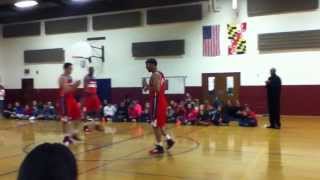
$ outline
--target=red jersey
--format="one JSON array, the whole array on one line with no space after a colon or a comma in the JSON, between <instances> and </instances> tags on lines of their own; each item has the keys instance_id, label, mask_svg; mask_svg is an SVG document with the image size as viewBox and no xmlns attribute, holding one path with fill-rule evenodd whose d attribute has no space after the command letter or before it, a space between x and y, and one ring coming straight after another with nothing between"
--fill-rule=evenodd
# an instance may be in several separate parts
<instances>
[{"instance_id":1,"label":"red jersey","mask_svg":"<svg viewBox=\"0 0 320 180\"><path fill-rule=\"evenodd\" d=\"M162 72L155 72L158 73L161 75L160 84L160 88L159 92L156 91L151 89L150 92L150 103L152 112L151 116L152 120L156 120L156 125L161 128L165 126L167 119L167 101L165 93L166 87L166 81L164 76ZM150 85L152 86L151 82Z\"/></svg>"},{"instance_id":2,"label":"red jersey","mask_svg":"<svg viewBox=\"0 0 320 180\"><path fill-rule=\"evenodd\" d=\"M66 84L71 86L73 83L72 77L69 75L64 75L64 74L60 76L59 81L62 79L65 85ZM68 94L73 94L70 92L65 92L65 90L61 86L59 83L60 88L59 86L60 90L60 96L64 96Z\"/></svg>"},{"instance_id":3,"label":"red jersey","mask_svg":"<svg viewBox=\"0 0 320 180\"><path fill-rule=\"evenodd\" d=\"M91 77L88 73L87 77L86 75L84 80L85 86L84 84L85 88L85 92L89 94L97 94L97 83L96 79L92 76Z\"/></svg>"}]
</instances>

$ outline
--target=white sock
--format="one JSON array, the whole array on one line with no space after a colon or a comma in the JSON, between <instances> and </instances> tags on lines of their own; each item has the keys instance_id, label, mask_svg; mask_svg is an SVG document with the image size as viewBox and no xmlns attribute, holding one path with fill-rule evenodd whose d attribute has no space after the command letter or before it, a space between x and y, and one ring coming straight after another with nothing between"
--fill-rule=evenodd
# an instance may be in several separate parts
<instances>
[{"instance_id":1,"label":"white sock","mask_svg":"<svg viewBox=\"0 0 320 180\"><path fill-rule=\"evenodd\" d=\"M168 140L172 139L171 138L171 137L168 133L166 136L167 141Z\"/></svg>"},{"instance_id":2,"label":"white sock","mask_svg":"<svg viewBox=\"0 0 320 180\"><path fill-rule=\"evenodd\" d=\"M162 143L160 142L161 143L156 143L157 146L161 146L162 148Z\"/></svg>"}]
</instances>

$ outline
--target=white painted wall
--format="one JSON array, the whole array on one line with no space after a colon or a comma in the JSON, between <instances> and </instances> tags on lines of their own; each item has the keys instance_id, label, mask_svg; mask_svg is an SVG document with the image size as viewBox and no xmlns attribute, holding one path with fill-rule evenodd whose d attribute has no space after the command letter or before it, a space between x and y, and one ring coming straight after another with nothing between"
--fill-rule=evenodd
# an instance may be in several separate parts
<instances>
[{"instance_id":1,"label":"white painted wall","mask_svg":"<svg viewBox=\"0 0 320 180\"><path fill-rule=\"evenodd\" d=\"M132 56L131 51L131 44L134 42L179 39L185 39L186 43L186 54L180 57L164 57L158 58L160 66L158 67L168 76L187 76L186 83L187 86L201 86L201 73L208 72L242 72L241 84L245 86L250 85L263 85L266 78L271 67L276 67L285 84L290 85L301 85L320 84L320 71L318 71L320 64L320 50L303 52L293 52L270 54L260 54L257 50L257 35L260 33L318 29L320 28L320 23L317 22L320 17L320 10L315 11L248 18L246 14L246 1L240 2L240 15L237 20L234 13L231 8L231 0L221 2L221 12L217 13L210 13L201 21L150 26L146 25L142 27L83 33L79 33L33 37L29 37L9 39L1 39L0 44L1 49L0 62L5 63L5 69L1 63L0 72L5 72L4 84L10 88L20 88L21 84L21 78L27 77L35 79L35 88L57 88L57 78L62 71L62 64L42 65L24 65L23 60L23 51L29 49L62 48L66 49L66 57L67 61L76 62L72 58L72 46L78 42L83 41L89 37L102 36L106 36L107 40L105 41L107 62L103 66L99 66L97 71L98 77L112 78L112 87L141 87L141 78L148 75L145 69L144 61L135 60ZM227 56L227 46L229 42L227 38L226 27L227 23L236 22L244 21L248 22L248 30L247 34L248 46L248 51L247 55ZM222 55L219 57L202 57L202 25L221 24L221 39ZM79 63L75 66L74 79L81 79L85 74L85 69L81 69ZM31 68L31 74L24 77L23 68ZM34 73L38 70L39 74Z\"/></svg>"}]
</instances>

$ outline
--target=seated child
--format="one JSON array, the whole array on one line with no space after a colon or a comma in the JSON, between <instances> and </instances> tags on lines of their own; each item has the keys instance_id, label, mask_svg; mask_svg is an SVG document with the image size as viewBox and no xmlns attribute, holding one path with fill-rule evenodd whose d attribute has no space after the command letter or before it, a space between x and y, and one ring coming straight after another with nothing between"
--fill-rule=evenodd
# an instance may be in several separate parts
<instances>
[{"instance_id":1,"label":"seated child","mask_svg":"<svg viewBox=\"0 0 320 180\"><path fill-rule=\"evenodd\" d=\"M125 102L121 102L118 108L117 109L115 116L115 121L127 121L128 117L128 109L126 107Z\"/></svg>"},{"instance_id":2,"label":"seated child","mask_svg":"<svg viewBox=\"0 0 320 180\"><path fill-rule=\"evenodd\" d=\"M145 106L143 111L141 115L141 119L140 117L141 122L149 122L150 120L150 103L146 102L148 103L145 103Z\"/></svg>"},{"instance_id":3,"label":"seated child","mask_svg":"<svg viewBox=\"0 0 320 180\"><path fill-rule=\"evenodd\" d=\"M52 102L48 102L45 106L44 104L44 119L48 120L52 120L56 119L56 112L55 108L52 104Z\"/></svg>"},{"instance_id":4,"label":"seated child","mask_svg":"<svg viewBox=\"0 0 320 180\"><path fill-rule=\"evenodd\" d=\"M139 120L140 120L140 119L142 112L142 108L140 104L136 101L133 101L131 105L130 105L128 109L129 119L130 120L133 122L135 122Z\"/></svg>"},{"instance_id":5,"label":"seated child","mask_svg":"<svg viewBox=\"0 0 320 180\"><path fill-rule=\"evenodd\" d=\"M27 120L32 116L33 112L32 108L28 105L25 105L24 109L23 110L23 117L20 118L26 120Z\"/></svg>"},{"instance_id":6,"label":"seated child","mask_svg":"<svg viewBox=\"0 0 320 180\"><path fill-rule=\"evenodd\" d=\"M251 108L247 105L245 105L245 108L243 112L242 111L242 116L243 116L239 121L239 126L246 127L256 127L258 124L256 116L256 113L250 109Z\"/></svg>"},{"instance_id":7,"label":"seated child","mask_svg":"<svg viewBox=\"0 0 320 180\"><path fill-rule=\"evenodd\" d=\"M187 125L194 124L198 121L197 120L199 115L199 108L195 107L194 104L189 104L191 103L187 104L187 106L186 115L184 120L184 124L189 124Z\"/></svg>"},{"instance_id":8,"label":"seated child","mask_svg":"<svg viewBox=\"0 0 320 180\"><path fill-rule=\"evenodd\" d=\"M218 108L214 111L212 113L211 120L213 125L218 126L224 125L228 125L229 122L224 120L222 117L222 106L218 106Z\"/></svg>"},{"instance_id":9,"label":"seated child","mask_svg":"<svg viewBox=\"0 0 320 180\"><path fill-rule=\"evenodd\" d=\"M8 119L11 117L14 112L13 107L13 105L12 104L8 104L6 108L5 108L3 112L3 116Z\"/></svg>"},{"instance_id":10,"label":"seated child","mask_svg":"<svg viewBox=\"0 0 320 180\"><path fill-rule=\"evenodd\" d=\"M16 102L15 105L12 116L11 117L15 119L20 119L24 116L23 112L24 114L24 110L21 106L19 102Z\"/></svg>"},{"instance_id":11,"label":"seated child","mask_svg":"<svg viewBox=\"0 0 320 180\"><path fill-rule=\"evenodd\" d=\"M117 111L116 107L110 103L107 103L107 104L103 109L104 114L103 112L104 117L108 120L106 121L111 121L113 120L115 115Z\"/></svg>"}]
</instances>

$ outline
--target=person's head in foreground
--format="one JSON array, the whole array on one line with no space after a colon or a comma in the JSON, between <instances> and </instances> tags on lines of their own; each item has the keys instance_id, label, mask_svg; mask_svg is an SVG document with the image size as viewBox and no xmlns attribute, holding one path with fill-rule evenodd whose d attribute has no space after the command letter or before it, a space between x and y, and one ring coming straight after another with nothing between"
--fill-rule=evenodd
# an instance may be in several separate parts
<instances>
[{"instance_id":1,"label":"person's head in foreground","mask_svg":"<svg viewBox=\"0 0 320 180\"><path fill-rule=\"evenodd\" d=\"M46 143L41 145L40 145L33 149L26 157L20 167L18 176L17 180L77 180L78 169L77 168L76 160L72 152L68 148L61 144L52 144Z\"/></svg>"}]
</instances>

